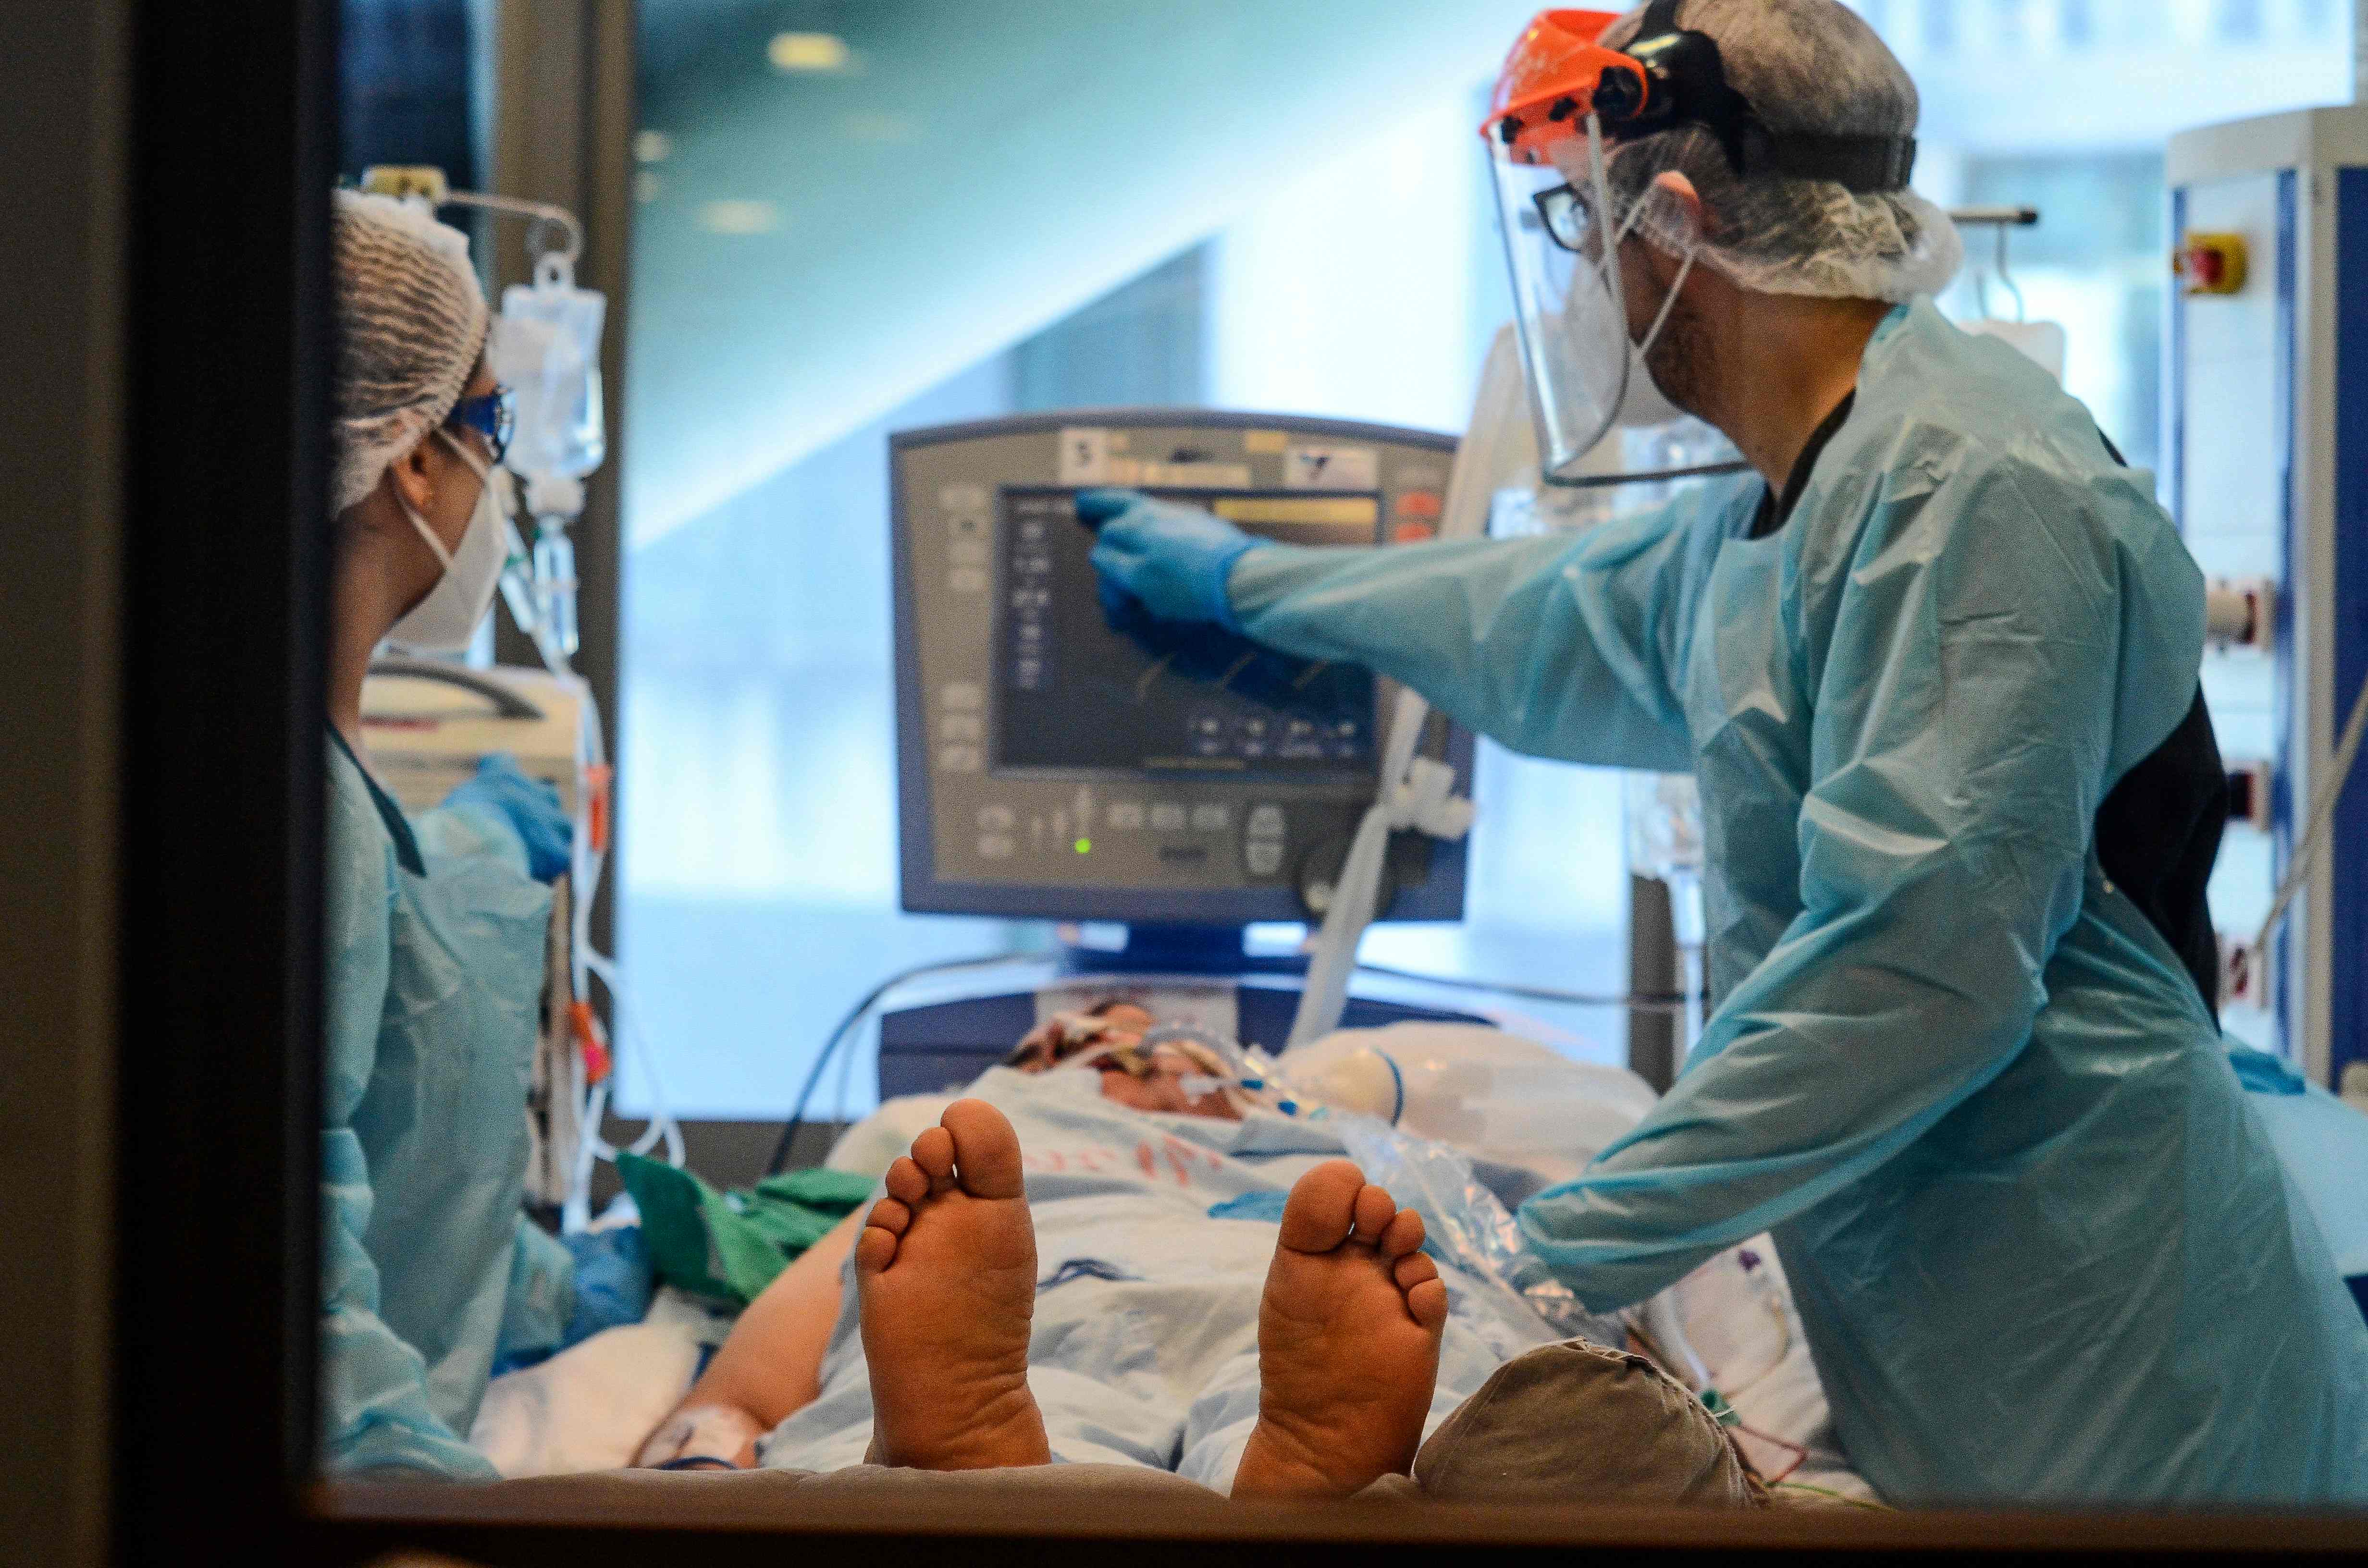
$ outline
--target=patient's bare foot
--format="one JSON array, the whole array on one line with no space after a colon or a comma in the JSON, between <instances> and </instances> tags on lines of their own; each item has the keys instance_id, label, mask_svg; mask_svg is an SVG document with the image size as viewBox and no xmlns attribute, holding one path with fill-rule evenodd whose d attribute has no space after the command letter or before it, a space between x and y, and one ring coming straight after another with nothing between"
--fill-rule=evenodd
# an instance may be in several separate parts
<instances>
[{"instance_id":1,"label":"patient's bare foot","mask_svg":"<svg viewBox=\"0 0 2368 1568\"><path fill-rule=\"evenodd\" d=\"M1449 1301L1436 1267L1421 1251L1423 1222L1347 1161L1338 1159L1307 1172L1290 1193L1261 1303L1258 1339L1261 1371L1260 1414L1237 1471L1235 1495L1342 1496L1412 1466L1434 1390Z\"/></svg>"},{"instance_id":2,"label":"patient's bare foot","mask_svg":"<svg viewBox=\"0 0 2368 1568\"><path fill-rule=\"evenodd\" d=\"M985 1102L967 1098L953 1105L889 1168L886 1197L875 1204L854 1246L861 1329L874 1404L873 1461L894 1466L945 1470L1043 1464L1051 1458L1041 1414L1028 1388L1026 1369L1038 1266L1031 1221L1024 1198L1020 1147L1008 1120Z\"/></svg>"}]
</instances>

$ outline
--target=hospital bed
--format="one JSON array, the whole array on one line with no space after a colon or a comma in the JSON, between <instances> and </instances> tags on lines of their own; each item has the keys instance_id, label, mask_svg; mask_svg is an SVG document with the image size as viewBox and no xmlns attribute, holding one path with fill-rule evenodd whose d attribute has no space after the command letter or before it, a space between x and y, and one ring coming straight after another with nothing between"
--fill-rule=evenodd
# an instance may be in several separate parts
<instances>
[{"instance_id":1,"label":"hospital bed","mask_svg":"<svg viewBox=\"0 0 2368 1568\"><path fill-rule=\"evenodd\" d=\"M1763 1236L1725 1250L1645 1308L1627 1314L1632 1346L1650 1354L1720 1415L1759 1474L1791 1497L1873 1504L1873 1493L1843 1459L1782 1268L1770 1241ZM620 1468L688 1388L712 1346L729 1330L728 1318L669 1287L642 1324L608 1331L541 1364L495 1381L470 1437L507 1476L549 1475ZM1521 1129L1535 1126L1539 1077L1495 1072L1505 1095L1491 1097L1489 1069L1519 1057L1522 1043L1491 1029L1401 1026L1378 1038L1413 1066L1406 1076L1445 1073L1469 1090L1454 1108L1480 1132L1459 1151L1535 1187L1561 1178L1650 1106L1652 1092L1621 1070L1580 1067L1562 1085L1592 1085L1591 1101L1561 1106L1572 1146L1554 1156L1524 1153ZM955 1096L935 1093L894 1096L841 1136L825 1163L830 1167L877 1177Z\"/></svg>"}]
</instances>

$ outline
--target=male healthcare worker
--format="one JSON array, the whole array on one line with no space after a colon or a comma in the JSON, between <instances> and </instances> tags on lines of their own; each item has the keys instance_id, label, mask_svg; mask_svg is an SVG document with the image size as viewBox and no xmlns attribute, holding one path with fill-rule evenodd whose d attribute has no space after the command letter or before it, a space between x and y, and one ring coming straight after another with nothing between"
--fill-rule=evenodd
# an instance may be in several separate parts
<instances>
[{"instance_id":1,"label":"male healthcare worker","mask_svg":"<svg viewBox=\"0 0 2368 1568\"><path fill-rule=\"evenodd\" d=\"M528 1312L565 1315L566 1252L522 1219L527 1093L543 975L551 879L566 866L570 828L554 795L497 759L435 811L408 820L361 763L360 696L373 651L384 641L421 653L464 649L485 614L507 555L499 459L508 433L507 396L483 366L489 315L461 234L390 199L337 192L332 215L335 308L333 556L326 943L328 1025L324 1142L323 1444L328 1468L491 1481L494 1468L464 1441L507 1324Z\"/></svg>"},{"instance_id":2,"label":"male healthcare worker","mask_svg":"<svg viewBox=\"0 0 2368 1568\"><path fill-rule=\"evenodd\" d=\"M2083 408L2008 347L1957 332L1930 302L1961 258L1947 218L1907 190L1918 95L1873 32L1833 0L1660 0L1626 17L1546 12L1515 47L1485 129L1502 182L1527 363L1548 475L1595 444L1622 404L1632 349L1661 393L1725 432L1756 472L1577 535L1328 551L1254 542L1207 515L1112 492L1080 498L1107 587L1165 617L1216 622L1297 656L1361 661L1522 753L1696 775L1705 812L1711 1017L1673 1090L1635 1132L1520 1212L1526 1240L1596 1310L1638 1301L1736 1240L1772 1228L1850 1457L1894 1501L2368 1503L2368 1330L2243 1097L2214 1022L2215 959L2203 889L2225 812L2225 778L2198 691L2203 584L2143 477L2123 470Z\"/></svg>"}]
</instances>

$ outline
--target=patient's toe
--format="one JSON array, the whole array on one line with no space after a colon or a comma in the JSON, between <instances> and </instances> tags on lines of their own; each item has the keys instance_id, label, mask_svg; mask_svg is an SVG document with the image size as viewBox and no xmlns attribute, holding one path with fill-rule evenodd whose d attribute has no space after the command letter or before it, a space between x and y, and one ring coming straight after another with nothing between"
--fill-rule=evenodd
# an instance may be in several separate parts
<instances>
[{"instance_id":1,"label":"patient's toe","mask_svg":"<svg viewBox=\"0 0 2368 1568\"><path fill-rule=\"evenodd\" d=\"M894 1262L899 1249L899 1236L885 1229L868 1224L858 1235L852 1253L860 1274L877 1275Z\"/></svg>"},{"instance_id":2,"label":"patient's toe","mask_svg":"<svg viewBox=\"0 0 2368 1568\"><path fill-rule=\"evenodd\" d=\"M1385 1259L1397 1259L1417 1252L1425 1240L1426 1229L1419 1214L1411 1210L1401 1210L1387 1224L1381 1233L1378 1245L1381 1256Z\"/></svg>"},{"instance_id":3,"label":"patient's toe","mask_svg":"<svg viewBox=\"0 0 2368 1568\"><path fill-rule=\"evenodd\" d=\"M911 1158L900 1156L889 1167L883 1184L888 1195L908 1206L916 1205L928 1196L931 1183L927 1173Z\"/></svg>"},{"instance_id":4,"label":"patient's toe","mask_svg":"<svg viewBox=\"0 0 2368 1568\"><path fill-rule=\"evenodd\" d=\"M943 1114L940 1131L960 1166L960 1182L964 1191L973 1197L994 1199L1016 1199L1024 1195L1021 1151L1015 1132L1007 1119L992 1106L978 1100L957 1101Z\"/></svg>"},{"instance_id":5,"label":"patient's toe","mask_svg":"<svg viewBox=\"0 0 2368 1568\"><path fill-rule=\"evenodd\" d=\"M951 1184L955 1162L955 1142L952 1135L940 1125L924 1130L913 1142L910 1156L927 1176L932 1191L945 1191Z\"/></svg>"},{"instance_id":6,"label":"patient's toe","mask_svg":"<svg viewBox=\"0 0 2368 1568\"><path fill-rule=\"evenodd\" d=\"M1349 1160L1330 1160L1304 1173L1289 1192L1281 1223L1281 1245L1294 1252L1315 1254L1330 1252L1344 1241L1353 1222L1356 1205L1364 1183L1362 1171Z\"/></svg>"}]
</instances>

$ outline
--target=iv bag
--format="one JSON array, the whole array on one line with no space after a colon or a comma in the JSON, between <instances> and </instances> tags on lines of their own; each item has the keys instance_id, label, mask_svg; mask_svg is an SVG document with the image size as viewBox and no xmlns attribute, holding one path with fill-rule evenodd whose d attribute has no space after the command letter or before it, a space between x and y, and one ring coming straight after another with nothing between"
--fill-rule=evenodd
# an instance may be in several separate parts
<instances>
[{"instance_id":1,"label":"iv bag","mask_svg":"<svg viewBox=\"0 0 2368 1568\"><path fill-rule=\"evenodd\" d=\"M501 329L495 335L495 373L511 388L517 403L517 428L507 464L529 482L528 511L539 516L555 512L572 516L582 508L580 481L598 468L606 456L605 412L599 365L599 346L605 321L605 295L576 288L556 257L546 257L531 285L513 285L504 291Z\"/></svg>"}]
</instances>

